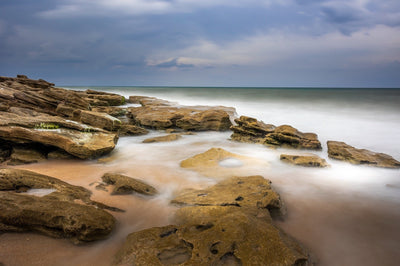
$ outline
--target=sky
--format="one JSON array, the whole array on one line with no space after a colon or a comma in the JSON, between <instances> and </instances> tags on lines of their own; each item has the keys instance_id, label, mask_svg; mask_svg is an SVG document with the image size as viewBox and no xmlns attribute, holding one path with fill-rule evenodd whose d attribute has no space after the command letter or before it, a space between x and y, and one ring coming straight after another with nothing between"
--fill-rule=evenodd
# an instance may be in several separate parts
<instances>
[{"instance_id":1,"label":"sky","mask_svg":"<svg viewBox=\"0 0 400 266\"><path fill-rule=\"evenodd\" d=\"M32 78L42 78L60 85L73 85L168 86L285 87L400 87L400 0L143 0L0 0L0 76L13 76L25 74Z\"/></svg>"}]
</instances>

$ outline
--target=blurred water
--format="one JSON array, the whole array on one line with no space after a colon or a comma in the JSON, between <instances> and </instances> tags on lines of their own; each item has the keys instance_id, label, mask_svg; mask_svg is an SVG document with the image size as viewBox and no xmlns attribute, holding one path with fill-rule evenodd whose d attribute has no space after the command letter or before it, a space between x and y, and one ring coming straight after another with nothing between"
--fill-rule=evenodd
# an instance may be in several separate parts
<instances>
[{"instance_id":1,"label":"blurred water","mask_svg":"<svg viewBox=\"0 0 400 266\"><path fill-rule=\"evenodd\" d=\"M166 134L161 131L154 131L145 136L120 138L117 147L110 155L110 163L71 161L52 161L20 167L51 175L73 184L83 186L93 190L93 199L127 210L127 212L114 214L118 220L117 229L109 240L77 247L63 240L57 240L30 234L23 234L18 237L14 234L0 234L0 260L8 265L109 265L115 252L122 244L127 234L150 227L167 225L176 208L168 203L176 193L186 188L203 188L218 182L219 176L260 174L272 181L272 185L280 194L288 209L286 220L277 222L285 231L299 240L314 254L320 265L398 265L400 245L400 171L353 165L329 159L326 152L326 140L344 141L353 146L387 153L400 160L400 90L324 89L184 88L151 88L121 87L99 88L94 89L118 93L126 96L135 95L153 96L187 105L222 105L235 107L238 115L247 115L276 125L289 124L304 132L313 132L318 134L324 149L314 153L326 159L331 167L324 169L312 169L287 165L279 160L279 154L295 151L284 149L269 149L261 145L233 142L229 140L230 132L202 132L195 135L184 135L176 142L142 144L143 139ZM111 196L109 192L95 190L90 184L99 181L104 172L118 172L142 180L156 187L160 193L157 197L125 196ZM230 152L254 158L254 163L244 163L235 159L220 162L223 171L215 173L215 179L187 169L180 168L179 163L183 160L214 147L224 148Z\"/></svg>"}]
</instances>

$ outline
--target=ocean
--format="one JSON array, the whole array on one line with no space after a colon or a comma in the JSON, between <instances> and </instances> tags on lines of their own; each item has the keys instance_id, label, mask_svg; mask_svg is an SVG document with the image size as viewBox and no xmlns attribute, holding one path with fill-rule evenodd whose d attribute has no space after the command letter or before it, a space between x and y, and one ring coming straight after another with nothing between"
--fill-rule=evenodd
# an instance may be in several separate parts
<instances>
[{"instance_id":1,"label":"ocean","mask_svg":"<svg viewBox=\"0 0 400 266\"><path fill-rule=\"evenodd\" d=\"M286 232L298 240L309 249L318 265L398 265L400 258L400 170L386 169L355 165L327 158L327 140L343 141L355 147L386 153L400 161L400 89L346 89L324 88L235 88L165 87L68 87L75 90L93 89L121 94L127 97L135 95L153 96L185 105L219 105L235 107L237 116L246 115L276 126L288 124L303 132L315 132L324 147L322 151L312 152L327 160L331 167L323 169L305 168L288 165L279 160L279 154L296 151L285 149L271 149L261 145L234 142L229 140L230 132L200 132L195 135L186 135L176 142L143 144L144 139L165 134L165 131L151 131L149 135L143 136L121 137L108 163L73 161L55 161L23 166L23 168L51 175L76 185L81 185L94 191L93 199L127 210L127 213L117 213L118 225L110 239L96 243L79 246L74 246L66 240L57 240L33 234L0 234L0 257L6 265L22 265L28 258L30 263L24 265L110 265L113 254L122 244L127 234L147 228L169 224L177 207L168 204L176 193L185 188L204 188L217 182L228 175L250 175L259 174L272 181L272 186L279 192L287 210L286 218L275 222ZM196 172L180 168L179 162L213 147L219 147L234 153L254 158L265 163L239 166L214 177L206 177ZM92 183L100 181L102 173L117 172L141 179L154 186L160 191L160 195L150 198L135 195L125 196L110 196L108 192L95 190Z\"/></svg>"}]
</instances>

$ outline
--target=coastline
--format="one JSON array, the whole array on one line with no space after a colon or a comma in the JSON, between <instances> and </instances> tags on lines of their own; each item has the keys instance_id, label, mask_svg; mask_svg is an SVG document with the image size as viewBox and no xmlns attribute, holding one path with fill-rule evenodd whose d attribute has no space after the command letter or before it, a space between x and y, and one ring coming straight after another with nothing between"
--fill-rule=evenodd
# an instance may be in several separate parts
<instances>
[{"instance_id":1,"label":"coastline","mask_svg":"<svg viewBox=\"0 0 400 266\"><path fill-rule=\"evenodd\" d=\"M382 224L381 217L393 217L393 223L377 226L383 230L376 230L374 234L382 234L377 242L384 248L370 255L369 262L373 262L375 256L382 256L385 250L394 256L391 244L383 241L388 237L384 228L392 228L393 239L398 239L396 235L399 231L395 222L400 220L391 210L390 206L400 206L396 200L387 205L371 204L371 198L361 194L356 202L366 202L358 207L352 200L353 190L345 188L338 191L346 196L337 202L340 198L333 189L340 188L347 182L356 185L353 181L340 180L342 184L334 184L337 180L324 169L312 169L300 170L290 166L285 166L282 172L282 164L278 159L278 154L285 150L268 150L256 144L233 143L227 140L230 134L224 133L199 133L193 136L182 136L181 144L165 143L150 144L145 147L140 141L150 136L128 137L121 137L114 151L110 154L116 156L115 161L101 165L95 161L84 162L74 161L71 165L60 163L54 161L22 166L22 168L32 170L54 176L68 182L93 190L95 199L104 203L122 208L127 205L117 206L119 196L109 196L101 191L94 190L89 184L97 180L104 172L112 170L123 172L134 177L144 178L159 188L166 187L159 199L154 199L142 209L131 210L129 221L137 212L141 212L151 209L145 220L147 224L136 227L132 231L169 224L168 214L175 209L167 206L174 193L185 188L195 187L202 188L215 184L217 180L205 178L198 174L187 170L179 169L178 162L191 156L202 152L213 146L222 146L230 151L249 156L256 155L268 159L271 165L267 168L255 166L248 167L243 170L249 174L261 174L272 181L272 183L288 206L288 216L287 220L278 224L304 243L312 251L316 250L323 265L335 264L335 255L326 254L324 249L317 250L324 243L331 244L327 239L333 236L328 234L315 246L315 242L321 235L311 227L315 219L307 217L326 216L333 220L338 212L342 212L344 207L344 216L355 217L357 223L363 222L363 216L375 216L365 228L360 229L353 239L357 238L373 229L371 224ZM368 174L371 168L352 166L341 162L329 161L333 168L340 168L343 172L354 170L356 175ZM315 200L322 199L317 196L322 192L335 197L335 206L328 210L323 210L331 203L326 199L323 204L314 204ZM344 226L354 218L346 218L344 222L339 219L331 224L323 219L318 224L329 223L328 230L334 231L337 224ZM20 239L15 242L15 252L26 234L16 238L14 234L7 234L2 246L13 239ZM124 229L122 220L115 230L121 235L118 241L122 244L122 234L130 233L131 225ZM303 186L316 190L310 195L302 194L300 190L293 190L298 186ZM389 173L395 178L398 170L379 169L374 172ZM142 205L149 202L136 198L132 205ZM314 181L321 176L327 177L331 181L326 184L322 181ZM164 135L163 131L151 131L150 135ZM350 206L364 210L353 214ZM386 210L376 216L375 209ZM339 230L343 236L350 231L344 230ZM334 242L340 245L341 240L339 236ZM105 253L96 248L92 248L99 254ZM351 261L352 254L348 254L347 262ZM38 237L37 242L43 241L42 237ZM106 266L110 263L103 257ZM65 243L56 239L56 243ZM340 249L332 254L339 254ZM124 213L115 215L123 217ZM302 185L297 184L300 178ZM147 223L156 220L155 224ZM99 243L92 246L103 246ZM295 225L299 221L302 226ZM129 152L133 147L135 152ZM372 197L372 202L378 198ZM144 223L138 219L137 223ZM60 255L56 260L64 257ZM86 250L81 253L91 252ZM86 258L84 253L81 258ZM172 187L167 186L172 183ZM71 168L76 170L72 172ZM391 261L386 264L390 265Z\"/></svg>"}]
</instances>

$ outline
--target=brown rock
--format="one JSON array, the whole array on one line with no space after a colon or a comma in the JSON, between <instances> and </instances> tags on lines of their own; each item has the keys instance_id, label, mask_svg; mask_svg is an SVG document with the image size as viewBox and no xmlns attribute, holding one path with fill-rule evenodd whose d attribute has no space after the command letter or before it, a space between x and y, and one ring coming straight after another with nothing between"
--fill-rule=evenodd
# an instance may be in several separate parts
<instances>
[{"instance_id":1,"label":"brown rock","mask_svg":"<svg viewBox=\"0 0 400 266\"><path fill-rule=\"evenodd\" d=\"M86 90L85 92L88 98L102 101L106 102L106 105L115 106L123 105L126 102L125 97L120 95L111 93L95 91L93 90Z\"/></svg>"},{"instance_id":2,"label":"brown rock","mask_svg":"<svg viewBox=\"0 0 400 266\"><path fill-rule=\"evenodd\" d=\"M211 148L205 152L196 155L192 157L182 161L180 164L181 167L196 171L203 175L215 178L224 178L234 176L232 175L248 174L248 169L245 168L248 166L254 166L254 165L267 167L268 165L267 161L260 160L256 158L249 157L229 152L221 148Z\"/></svg>"},{"instance_id":3,"label":"brown rock","mask_svg":"<svg viewBox=\"0 0 400 266\"><path fill-rule=\"evenodd\" d=\"M321 149L321 145L316 134L312 133L303 133L288 125L283 125L278 127L258 121L250 117L242 116L238 119L234 119L238 126L232 126L231 129L233 132L231 139L236 141L243 142L259 143L270 146L285 147L301 149L308 149L319 150Z\"/></svg>"},{"instance_id":4,"label":"brown rock","mask_svg":"<svg viewBox=\"0 0 400 266\"><path fill-rule=\"evenodd\" d=\"M47 154L47 158L49 159L66 160L72 159L76 159L77 158L68 153L60 149L58 149L53 151L52 151Z\"/></svg>"},{"instance_id":5,"label":"brown rock","mask_svg":"<svg viewBox=\"0 0 400 266\"><path fill-rule=\"evenodd\" d=\"M171 201L174 204L188 206L232 206L252 208L263 208L267 209L275 215L279 215L285 213L280 197L271 187L271 182L265 179L261 176L249 176L245 177L236 177L224 180L207 189L201 190L195 190L191 189L184 191L181 193Z\"/></svg>"},{"instance_id":6,"label":"brown rock","mask_svg":"<svg viewBox=\"0 0 400 266\"><path fill-rule=\"evenodd\" d=\"M180 208L177 212L175 218L176 225L153 228L130 234L123 247L115 256L114 265L311 265L307 252L302 246L279 229L273 225L267 207L272 198L280 202L279 196L270 189L270 182L261 177L252 177L234 178L222 184L218 184L208 190L185 192L185 198L191 198L190 202L196 206ZM206 200L199 199L210 197ZM237 204L239 201L242 205Z\"/></svg>"},{"instance_id":7,"label":"brown rock","mask_svg":"<svg viewBox=\"0 0 400 266\"><path fill-rule=\"evenodd\" d=\"M379 167L388 168L400 168L400 162L395 159L389 155L382 153L378 153L374 152L364 149L358 149L351 146L343 142L333 141L327 141L328 149L328 153L329 157L335 159L349 162L353 164L360 164Z\"/></svg>"},{"instance_id":8,"label":"brown rock","mask_svg":"<svg viewBox=\"0 0 400 266\"><path fill-rule=\"evenodd\" d=\"M235 112L234 108L223 107L199 106L180 106L157 98L137 96L132 96L130 101L135 103L140 102L143 107L138 107L128 108L127 116L131 119L134 124L156 129L179 128L186 130L199 131L213 130L218 131L228 130L231 125L230 118Z\"/></svg>"},{"instance_id":9,"label":"brown rock","mask_svg":"<svg viewBox=\"0 0 400 266\"><path fill-rule=\"evenodd\" d=\"M280 160L281 160L288 163L301 166L310 167L326 167L330 165L324 160L326 159L321 158L318 156L313 154L307 155L297 155L281 154L280 156Z\"/></svg>"},{"instance_id":10,"label":"brown rock","mask_svg":"<svg viewBox=\"0 0 400 266\"><path fill-rule=\"evenodd\" d=\"M134 192L146 195L154 195L158 193L156 189L153 187L141 181L124 175L113 173L107 173L102 176L102 178L103 182L114 185L114 189L112 193L112 194L116 195L125 194L130 194Z\"/></svg>"},{"instance_id":11,"label":"brown rock","mask_svg":"<svg viewBox=\"0 0 400 266\"><path fill-rule=\"evenodd\" d=\"M92 241L106 238L114 228L115 220L113 216L103 210L92 207L70 202L58 200L18 194L11 192L0 192L0 231L7 232L13 232L32 231L55 237L70 238L76 242L81 242Z\"/></svg>"},{"instance_id":12,"label":"brown rock","mask_svg":"<svg viewBox=\"0 0 400 266\"><path fill-rule=\"evenodd\" d=\"M132 136L141 135L145 135L149 133L149 131L141 127L135 125L123 124L122 124L118 132L119 136Z\"/></svg>"},{"instance_id":13,"label":"brown rock","mask_svg":"<svg viewBox=\"0 0 400 266\"><path fill-rule=\"evenodd\" d=\"M105 113L96 112L90 111L82 111L80 117L82 123L88 124L92 126L100 128L111 131L115 131L119 129L121 125L121 121L116 118Z\"/></svg>"},{"instance_id":14,"label":"brown rock","mask_svg":"<svg viewBox=\"0 0 400 266\"><path fill-rule=\"evenodd\" d=\"M171 134L163 136L162 136L150 138L143 140L143 143L147 143L162 142L166 142L175 141L181 138L181 135L177 134Z\"/></svg>"},{"instance_id":15,"label":"brown rock","mask_svg":"<svg viewBox=\"0 0 400 266\"><path fill-rule=\"evenodd\" d=\"M37 150L21 147L14 147L11 154L10 159L10 161L6 164L11 165L16 165L33 163L42 162L46 160L47 159L45 155L41 152Z\"/></svg>"}]
</instances>

